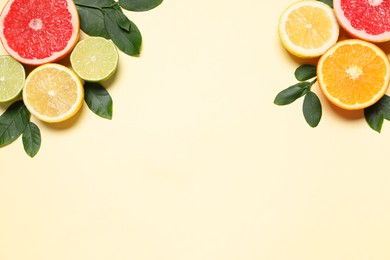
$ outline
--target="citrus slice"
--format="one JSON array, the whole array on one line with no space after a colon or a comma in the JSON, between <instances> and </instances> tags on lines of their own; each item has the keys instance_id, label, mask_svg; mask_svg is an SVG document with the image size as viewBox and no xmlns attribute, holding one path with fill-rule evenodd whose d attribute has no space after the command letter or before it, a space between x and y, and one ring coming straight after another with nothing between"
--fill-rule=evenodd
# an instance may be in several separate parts
<instances>
[{"instance_id":1,"label":"citrus slice","mask_svg":"<svg viewBox=\"0 0 390 260\"><path fill-rule=\"evenodd\" d=\"M22 64L17 61L8 55L3 55L5 56L0 56L0 103L10 101L16 99L20 94L24 85L25 81L25 70Z\"/></svg>"},{"instance_id":2,"label":"citrus slice","mask_svg":"<svg viewBox=\"0 0 390 260\"><path fill-rule=\"evenodd\" d=\"M38 65L58 60L64 57L72 50L78 39L80 30L79 25L79 19L76 7L73 0L47 0L43 1L29 0L9 0L6 4L0 16L0 39L6 51L14 58L22 63L32 65Z\"/></svg>"},{"instance_id":3,"label":"citrus slice","mask_svg":"<svg viewBox=\"0 0 390 260\"><path fill-rule=\"evenodd\" d=\"M280 16L278 28L279 36L284 47L294 55L303 58L313 58L322 55L323 53L337 42L339 35L339 26L332 8L322 2L311 0L304 0L296 2L288 7Z\"/></svg>"},{"instance_id":4,"label":"citrus slice","mask_svg":"<svg viewBox=\"0 0 390 260\"><path fill-rule=\"evenodd\" d=\"M384 42L390 40L390 0L362 0L358 1L354 0L333 0L333 4L336 16L341 26L353 37L373 42Z\"/></svg>"},{"instance_id":5,"label":"citrus slice","mask_svg":"<svg viewBox=\"0 0 390 260\"><path fill-rule=\"evenodd\" d=\"M70 59L73 70L78 74L80 78L84 79L86 81L91 81L93 82L106 80L112 76L116 71L118 64L118 53L116 47L113 42L104 38L100 37L89 37L78 42L75 47L71 54Z\"/></svg>"},{"instance_id":6,"label":"citrus slice","mask_svg":"<svg viewBox=\"0 0 390 260\"><path fill-rule=\"evenodd\" d=\"M52 63L48 63L37 67L27 76L25 86L23 90L23 100L28 110L39 119L46 122L61 122L75 115L81 107L83 103L84 93L83 84L75 73L70 69L62 65Z\"/></svg>"},{"instance_id":7,"label":"citrus slice","mask_svg":"<svg viewBox=\"0 0 390 260\"><path fill-rule=\"evenodd\" d=\"M363 109L377 102L385 93L388 88L390 79L390 66L388 57L380 48L373 44L362 40L354 39L344 40L339 42L325 53L319 60L317 68L317 77L319 85L325 95L332 103L341 108L352 110Z\"/></svg>"}]
</instances>

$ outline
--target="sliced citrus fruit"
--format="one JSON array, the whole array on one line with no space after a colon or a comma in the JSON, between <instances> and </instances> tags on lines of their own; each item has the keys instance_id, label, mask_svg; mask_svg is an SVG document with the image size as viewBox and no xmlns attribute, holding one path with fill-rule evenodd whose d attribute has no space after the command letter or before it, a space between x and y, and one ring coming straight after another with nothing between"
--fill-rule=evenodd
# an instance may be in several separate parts
<instances>
[{"instance_id":1,"label":"sliced citrus fruit","mask_svg":"<svg viewBox=\"0 0 390 260\"><path fill-rule=\"evenodd\" d=\"M112 76L116 71L118 65L118 61L119 57L116 47L113 42L104 38L100 37L89 37L78 42L75 47L71 54L70 59L73 70L78 74L80 78L84 79L86 81L91 81L93 82L106 80Z\"/></svg>"},{"instance_id":2,"label":"sliced citrus fruit","mask_svg":"<svg viewBox=\"0 0 390 260\"><path fill-rule=\"evenodd\" d=\"M71 117L76 114L83 104L84 92L83 85L78 76L70 69L62 65L52 63L48 63L37 67L27 76L25 86L23 90L23 101L30 112L39 119L46 122L61 122Z\"/></svg>"},{"instance_id":3,"label":"sliced citrus fruit","mask_svg":"<svg viewBox=\"0 0 390 260\"><path fill-rule=\"evenodd\" d=\"M333 0L333 4L336 16L341 26L353 37L373 42L384 42L390 40L390 0L362 0L358 1L354 0Z\"/></svg>"},{"instance_id":4,"label":"sliced citrus fruit","mask_svg":"<svg viewBox=\"0 0 390 260\"><path fill-rule=\"evenodd\" d=\"M322 55L323 53L337 42L339 35L339 26L332 8L322 2L311 0L304 0L293 3L280 16L278 27L279 36L284 47L294 55L303 58L313 58Z\"/></svg>"},{"instance_id":5,"label":"sliced citrus fruit","mask_svg":"<svg viewBox=\"0 0 390 260\"><path fill-rule=\"evenodd\" d=\"M20 94L24 85L25 81L25 70L22 64L17 61L11 57L7 55L2 55L4 56L0 56L0 103L10 101L16 99Z\"/></svg>"},{"instance_id":6,"label":"sliced citrus fruit","mask_svg":"<svg viewBox=\"0 0 390 260\"><path fill-rule=\"evenodd\" d=\"M334 104L339 107L350 110L363 109L377 102L385 93L388 88L390 79L390 66L388 57L380 48L373 44L362 40L354 39L344 40L339 42L325 53L319 60L317 68L317 77L319 85L326 97Z\"/></svg>"},{"instance_id":7,"label":"sliced citrus fruit","mask_svg":"<svg viewBox=\"0 0 390 260\"><path fill-rule=\"evenodd\" d=\"M29 0L9 0L6 4L0 16L0 39L6 51L14 58L22 63L32 65L38 65L58 60L64 57L72 50L78 39L80 30L78 13L73 0L47 0L43 1Z\"/></svg>"}]
</instances>

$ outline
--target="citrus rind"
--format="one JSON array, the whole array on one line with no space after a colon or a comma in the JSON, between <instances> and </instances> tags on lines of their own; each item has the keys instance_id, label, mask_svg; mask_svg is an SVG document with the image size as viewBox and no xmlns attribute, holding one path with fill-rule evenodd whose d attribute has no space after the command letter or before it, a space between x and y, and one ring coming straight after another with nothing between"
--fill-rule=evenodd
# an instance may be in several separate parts
<instances>
[{"instance_id":1,"label":"citrus rind","mask_svg":"<svg viewBox=\"0 0 390 260\"><path fill-rule=\"evenodd\" d=\"M45 53L44 57L38 57L36 52L40 52L44 48L48 49L50 45L51 48L58 47L58 42L65 42L63 32L59 30L54 33L52 28L47 29L40 17L32 17L30 23L23 20L29 15L32 15L28 11L24 0L9 0L5 5L0 15L0 40L8 54L23 64L36 66L57 61L63 58L70 53L78 41L80 33L80 23L78 13L76 6L72 0L65 0L68 11L71 17L70 21L71 27L70 37L66 39L67 43L62 49L56 49L50 50L51 54ZM64 27L54 11L52 15L50 10L45 10L45 12L39 12L43 19L50 19L57 28L62 28ZM32 31L37 31L34 41L29 37L25 37L27 29L26 26ZM5 32L9 32L14 30L19 33L12 33L12 36L7 37ZM57 0L50 0L44 4L56 3ZM20 17L14 17L8 13L12 10L14 16L18 15ZM42 33L38 32L45 30L49 31ZM24 57L27 52L29 57ZM28 3L31 5L37 5L34 3ZM18 18L23 16L23 19ZM24 47L19 46L22 44ZM44 38L47 40L42 40ZM34 55L34 57L29 56Z\"/></svg>"},{"instance_id":2,"label":"citrus rind","mask_svg":"<svg viewBox=\"0 0 390 260\"><path fill-rule=\"evenodd\" d=\"M45 122L51 123L55 123L64 121L70 118L76 114L82 106L84 98L84 91L83 84L77 75L69 68L59 64L53 63L49 63L37 67L33 70L29 74L26 79L25 87L23 89L23 101L30 113L39 119ZM30 101L29 97L29 93L35 91L33 85L38 81L42 81L42 79L37 79L35 75L41 71L48 68L58 70L58 72L64 72L69 75L76 88L77 97L71 107L65 112L59 115L54 117L46 115L38 111L34 105ZM54 77L51 75L47 75L49 76L45 78L46 84L52 82ZM68 86L64 86L64 88ZM32 82L32 84L29 83Z\"/></svg>"},{"instance_id":3,"label":"citrus rind","mask_svg":"<svg viewBox=\"0 0 390 260\"><path fill-rule=\"evenodd\" d=\"M372 43L363 40L355 39L349 39L340 41L327 51L319 60L317 67L317 77L318 83L323 93L328 100L333 104L343 109L350 110L360 110L375 104L378 100L384 96L389 86L390 78L390 63L388 58L381 48ZM332 56L340 47L347 45L353 45L358 44L365 46L374 51L376 55L380 57L383 62L386 69L385 75L383 77L383 84L380 88L379 91L372 95L372 96L368 101L361 103L347 104L343 102L337 97L331 94L328 90L326 82L326 77L329 77L329 75L324 75L323 70L324 62L327 58ZM363 66L360 71L364 72L364 68ZM338 66L336 63L331 66ZM370 83L366 83L370 86L371 88ZM364 56L364 53L360 54ZM360 70L360 68L356 70Z\"/></svg>"},{"instance_id":4,"label":"citrus rind","mask_svg":"<svg viewBox=\"0 0 390 260\"><path fill-rule=\"evenodd\" d=\"M1 55L0 58L0 103L9 102L21 97L21 93L25 83L26 73L23 65L9 55Z\"/></svg>"},{"instance_id":5,"label":"citrus rind","mask_svg":"<svg viewBox=\"0 0 390 260\"><path fill-rule=\"evenodd\" d=\"M339 25L336 18L332 8L325 4L319 1L309 0L301 0L292 4L284 10L279 19L278 28L278 33L282 43L285 48L292 54L298 57L303 58L313 58L321 56L327 50L337 42L339 35ZM328 19L331 24L331 35L329 39L321 46L317 48L306 48L302 47L291 41L289 36L286 30L286 24L289 18L289 14L294 11L303 7L309 7L318 8L322 10L326 13ZM306 29L312 29L311 27ZM308 27L311 25L307 25Z\"/></svg>"},{"instance_id":6,"label":"citrus rind","mask_svg":"<svg viewBox=\"0 0 390 260\"><path fill-rule=\"evenodd\" d=\"M81 79L91 82L96 82L108 80L112 76L114 75L117 70L119 59L119 55L116 47L113 42L102 37L88 37L78 42L70 55L70 60L72 68Z\"/></svg>"}]
</instances>

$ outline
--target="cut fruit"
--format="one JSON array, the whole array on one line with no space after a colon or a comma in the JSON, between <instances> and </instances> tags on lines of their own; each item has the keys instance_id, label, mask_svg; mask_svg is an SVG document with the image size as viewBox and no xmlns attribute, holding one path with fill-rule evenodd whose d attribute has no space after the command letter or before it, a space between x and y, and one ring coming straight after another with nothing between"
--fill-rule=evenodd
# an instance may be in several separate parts
<instances>
[{"instance_id":1,"label":"cut fruit","mask_svg":"<svg viewBox=\"0 0 390 260\"><path fill-rule=\"evenodd\" d=\"M8 55L3 55L5 56L0 56L0 103L10 101L15 99L19 97L25 82L25 76L26 78L25 70L22 64L17 61Z\"/></svg>"},{"instance_id":2,"label":"cut fruit","mask_svg":"<svg viewBox=\"0 0 390 260\"><path fill-rule=\"evenodd\" d=\"M291 53L296 56L303 58L312 58L320 56L327 50L337 42L339 35L339 26L332 8L322 2L311 0L303 0L295 3L288 7L282 14L280 18L278 28L279 36L284 47Z\"/></svg>"},{"instance_id":3,"label":"cut fruit","mask_svg":"<svg viewBox=\"0 0 390 260\"><path fill-rule=\"evenodd\" d=\"M51 63L40 66L34 69L27 77L24 89L23 90L23 101L30 112L39 119L46 122L61 122L71 117L76 114L83 104L84 92L83 85L78 76L70 69L62 65Z\"/></svg>"},{"instance_id":4,"label":"cut fruit","mask_svg":"<svg viewBox=\"0 0 390 260\"><path fill-rule=\"evenodd\" d=\"M93 82L102 81L109 79L116 71L118 65L118 61L119 57L116 47L113 42L104 38L100 37L90 37L80 41L75 47L71 54L70 59L73 70L84 80Z\"/></svg>"},{"instance_id":5,"label":"cut fruit","mask_svg":"<svg viewBox=\"0 0 390 260\"><path fill-rule=\"evenodd\" d=\"M341 26L353 37L372 42L384 42L390 40L390 0L362 0L358 1L354 0L334 0L333 4L336 16Z\"/></svg>"},{"instance_id":6,"label":"cut fruit","mask_svg":"<svg viewBox=\"0 0 390 260\"><path fill-rule=\"evenodd\" d=\"M78 13L73 0L47 0L43 1L29 0L9 0L6 4L0 16L0 39L6 51L14 58L22 63L32 65L38 65L56 61L66 56L71 51L78 40L80 30Z\"/></svg>"},{"instance_id":7,"label":"cut fruit","mask_svg":"<svg viewBox=\"0 0 390 260\"><path fill-rule=\"evenodd\" d=\"M332 103L341 108L351 110L363 109L377 102L385 93L388 88L390 79L390 66L388 57L380 48L373 44L362 40L354 39L339 41L335 46L330 49L320 58L317 68L317 76L318 82L324 94Z\"/></svg>"}]
</instances>

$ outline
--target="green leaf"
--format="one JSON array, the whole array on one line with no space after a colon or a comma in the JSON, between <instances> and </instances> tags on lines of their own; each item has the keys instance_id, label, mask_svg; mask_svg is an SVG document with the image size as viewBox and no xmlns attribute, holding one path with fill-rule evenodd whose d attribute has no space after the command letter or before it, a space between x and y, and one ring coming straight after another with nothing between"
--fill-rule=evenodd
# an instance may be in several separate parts
<instances>
[{"instance_id":1,"label":"green leaf","mask_svg":"<svg viewBox=\"0 0 390 260\"><path fill-rule=\"evenodd\" d=\"M324 3L328 5L332 8L333 8L333 1L331 0L317 0Z\"/></svg>"},{"instance_id":2,"label":"green leaf","mask_svg":"<svg viewBox=\"0 0 390 260\"><path fill-rule=\"evenodd\" d=\"M364 111L364 113L366 121L371 128L380 134L384 120L384 116L382 112L380 110L374 109L367 109L367 107Z\"/></svg>"},{"instance_id":3,"label":"green leaf","mask_svg":"<svg viewBox=\"0 0 390 260\"><path fill-rule=\"evenodd\" d=\"M96 82L85 82L84 86L85 94L84 98L86 103L92 112L103 118L112 119L113 109L113 102L111 97L106 89L100 84Z\"/></svg>"},{"instance_id":4,"label":"green leaf","mask_svg":"<svg viewBox=\"0 0 390 260\"><path fill-rule=\"evenodd\" d=\"M84 6L78 6L77 4L77 8L79 15L80 23L80 27L82 31L91 36L103 37L108 39L110 37L106 29L104 22L104 15L102 11L98 9L86 7Z\"/></svg>"},{"instance_id":5,"label":"green leaf","mask_svg":"<svg viewBox=\"0 0 390 260\"><path fill-rule=\"evenodd\" d=\"M30 120L30 114L22 100L15 102L9 106L6 110L0 117L0 147L6 146L14 141L22 134Z\"/></svg>"},{"instance_id":6,"label":"green leaf","mask_svg":"<svg viewBox=\"0 0 390 260\"><path fill-rule=\"evenodd\" d=\"M119 6L118 6L114 8L117 10L116 15L116 20L118 24L120 27L128 32L130 32L131 28L131 22L128 18L122 11Z\"/></svg>"},{"instance_id":7,"label":"green leaf","mask_svg":"<svg viewBox=\"0 0 390 260\"><path fill-rule=\"evenodd\" d=\"M316 127L319 123L321 119L322 115L322 107L319 99L315 93L311 91L308 91L305 96L303 104L303 112L306 122L312 127Z\"/></svg>"},{"instance_id":8,"label":"green leaf","mask_svg":"<svg viewBox=\"0 0 390 260\"><path fill-rule=\"evenodd\" d=\"M36 126L33 122L29 122L26 127L23 133L22 138L24 149L27 154L31 157L34 157L38 152L40 148L41 144L41 135L40 130L37 125Z\"/></svg>"},{"instance_id":9,"label":"green leaf","mask_svg":"<svg viewBox=\"0 0 390 260\"><path fill-rule=\"evenodd\" d=\"M130 11L147 11L152 9L156 7L162 3L164 1L162 0L119 0L119 5L123 8Z\"/></svg>"},{"instance_id":10,"label":"green leaf","mask_svg":"<svg viewBox=\"0 0 390 260\"><path fill-rule=\"evenodd\" d=\"M111 7L115 5L117 3L113 0L74 0L74 3L79 6L91 7L100 9L101 8L107 7Z\"/></svg>"},{"instance_id":11,"label":"green leaf","mask_svg":"<svg viewBox=\"0 0 390 260\"><path fill-rule=\"evenodd\" d=\"M311 82L302 82L291 86L278 93L276 97L275 96L274 104L279 105L287 105L292 103L299 98L303 96L307 92L309 87L311 86Z\"/></svg>"},{"instance_id":12,"label":"green leaf","mask_svg":"<svg viewBox=\"0 0 390 260\"><path fill-rule=\"evenodd\" d=\"M133 56L140 54L140 52L142 41L142 37L140 32L135 24L129 20L130 24L130 32L124 29L117 23L117 19L118 15L117 12L122 12L114 8L108 8L110 9L105 9L106 13L104 16L104 21L106 29L115 45L122 51L127 54Z\"/></svg>"},{"instance_id":13,"label":"green leaf","mask_svg":"<svg viewBox=\"0 0 390 260\"><path fill-rule=\"evenodd\" d=\"M373 105L369 107L364 109L364 113L366 121L372 129L380 133L381 131L384 119L389 120L390 120L390 97L386 95Z\"/></svg>"},{"instance_id":14,"label":"green leaf","mask_svg":"<svg viewBox=\"0 0 390 260\"><path fill-rule=\"evenodd\" d=\"M306 64L300 66L296 69L294 74L297 80L302 81L304 81L312 78L316 76L316 66Z\"/></svg>"}]
</instances>

